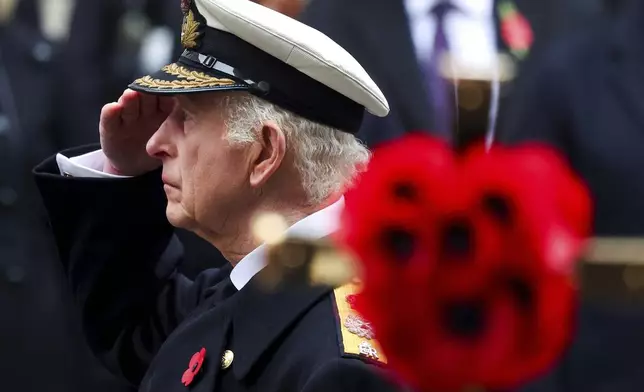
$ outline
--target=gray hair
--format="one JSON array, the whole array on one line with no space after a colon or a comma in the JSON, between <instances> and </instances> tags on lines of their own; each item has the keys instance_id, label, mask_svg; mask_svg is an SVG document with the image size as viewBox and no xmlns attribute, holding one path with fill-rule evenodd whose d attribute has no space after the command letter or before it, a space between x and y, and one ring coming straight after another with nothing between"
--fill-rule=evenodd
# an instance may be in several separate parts
<instances>
[{"instance_id":1,"label":"gray hair","mask_svg":"<svg viewBox=\"0 0 644 392\"><path fill-rule=\"evenodd\" d=\"M235 144L251 143L257 140L263 122L274 121L285 133L287 148L294 156L294 164L301 177L302 186L307 194L309 204L314 205L321 203L331 195L344 189L365 166L370 158L370 151L355 136L337 129L314 122L304 118L262 99L249 94L229 94L222 101L227 117L226 121L228 142Z\"/></svg>"}]
</instances>

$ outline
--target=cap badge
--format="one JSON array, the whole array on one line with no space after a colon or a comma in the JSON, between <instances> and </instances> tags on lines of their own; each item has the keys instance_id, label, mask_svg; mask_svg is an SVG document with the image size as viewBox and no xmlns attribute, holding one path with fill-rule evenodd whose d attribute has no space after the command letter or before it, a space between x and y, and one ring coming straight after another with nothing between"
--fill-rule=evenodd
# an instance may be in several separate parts
<instances>
[{"instance_id":1,"label":"cap badge","mask_svg":"<svg viewBox=\"0 0 644 392\"><path fill-rule=\"evenodd\" d=\"M182 45L186 48L193 48L197 46L197 40L200 34L198 31L199 26L199 22L196 21L194 14L192 10L188 9L188 10L184 17L181 34L181 41ZM183 0L182 3L186 2L190 3L190 0Z\"/></svg>"}]
</instances>

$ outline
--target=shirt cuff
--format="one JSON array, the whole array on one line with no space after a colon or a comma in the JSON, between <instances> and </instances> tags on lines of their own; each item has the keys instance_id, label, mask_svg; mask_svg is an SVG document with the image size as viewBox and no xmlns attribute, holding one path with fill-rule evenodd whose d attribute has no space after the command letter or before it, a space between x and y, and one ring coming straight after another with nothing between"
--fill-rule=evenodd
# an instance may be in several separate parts
<instances>
[{"instance_id":1,"label":"shirt cuff","mask_svg":"<svg viewBox=\"0 0 644 392\"><path fill-rule=\"evenodd\" d=\"M127 176L118 175L102 172L106 158L102 150L97 150L86 154L75 157L69 158L61 154L57 154L56 159L61 175L70 177L101 178L130 178Z\"/></svg>"}]
</instances>

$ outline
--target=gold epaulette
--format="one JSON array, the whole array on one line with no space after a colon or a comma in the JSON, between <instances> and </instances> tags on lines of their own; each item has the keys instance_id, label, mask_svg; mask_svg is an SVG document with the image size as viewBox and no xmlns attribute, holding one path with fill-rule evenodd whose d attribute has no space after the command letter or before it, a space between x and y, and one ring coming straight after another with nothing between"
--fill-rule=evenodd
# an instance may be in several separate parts
<instances>
[{"instance_id":1,"label":"gold epaulette","mask_svg":"<svg viewBox=\"0 0 644 392\"><path fill-rule=\"evenodd\" d=\"M354 295L359 292L359 284L355 283L351 283L339 287L334 290L335 303L339 318L340 328L340 344L344 355L363 359L376 362L382 364L386 364L387 360L378 341L375 339L375 335L371 324L362 318L352 307L351 301Z\"/></svg>"}]
</instances>

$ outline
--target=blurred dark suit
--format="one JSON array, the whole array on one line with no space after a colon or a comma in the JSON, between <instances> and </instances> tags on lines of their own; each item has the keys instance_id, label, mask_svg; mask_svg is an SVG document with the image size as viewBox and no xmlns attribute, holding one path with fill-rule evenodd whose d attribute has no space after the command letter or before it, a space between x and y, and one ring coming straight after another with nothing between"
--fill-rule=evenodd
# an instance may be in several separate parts
<instances>
[{"instance_id":1,"label":"blurred dark suit","mask_svg":"<svg viewBox=\"0 0 644 392\"><path fill-rule=\"evenodd\" d=\"M385 0L381 1L361 0L312 0L299 19L320 30L345 47L365 68L388 99L392 111L386 118L379 118L368 114L359 135L370 147L413 130L430 130L433 126L433 116L415 52L404 0ZM565 5L573 1L539 1L517 0L516 5L529 21L536 37L530 56L537 52L558 33L557 22L563 18L568 26L573 26L575 20L582 14L570 14ZM493 14L498 52L507 53L508 48L501 38L499 9L495 0ZM500 107L502 112L507 99L508 86L502 87ZM562 11L566 13L565 17L559 15ZM588 0L587 5L594 1Z\"/></svg>"},{"instance_id":2,"label":"blurred dark suit","mask_svg":"<svg viewBox=\"0 0 644 392\"><path fill-rule=\"evenodd\" d=\"M104 104L117 99L138 72L138 54L141 38L140 33L144 33L149 25L172 26L176 31L176 39L178 44L181 21L181 12L177 1L99 0L82 0L77 3L73 18L68 41L64 51L64 57L70 66L63 70L68 87L71 107L79 108L74 118L70 118L66 127L75 134L84 135L87 143L97 142L97 128L100 111Z\"/></svg>"},{"instance_id":3,"label":"blurred dark suit","mask_svg":"<svg viewBox=\"0 0 644 392\"><path fill-rule=\"evenodd\" d=\"M68 43L65 49L64 56L67 62L75 66L64 69L68 92L68 106L76 109L64 126L69 132L79 136L82 142L75 145L94 143L98 141L98 122L101 109L106 103L117 100L130 82L136 78L153 71L141 69L139 60L143 37L154 27L168 27L172 38L168 44L172 46L168 62L174 61L181 53L180 34L183 14L178 0L83 0L78 2L74 16ZM185 230L178 230L177 233L185 247L185 260L181 268L186 275L193 277L200 271L209 267L218 267L226 262L217 250L204 240ZM64 145L67 149L73 145Z\"/></svg>"},{"instance_id":4,"label":"blurred dark suit","mask_svg":"<svg viewBox=\"0 0 644 392\"><path fill-rule=\"evenodd\" d=\"M0 325L0 368L1 390L9 392L28 391L68 392L103 391L118 392L117 386L100 378L104 372L90 356L76 323L77 317L69 305L70 301L48 227L46 218L30 174L31 169L36 163L64 146L77 144L78 140L60 125L65 107L65 90L57 77L59 45L46 39L40 31L39 9L35 0L20 0L13 18L0 25L0 308L3 316Z\"/></svg>"},{"instance_id":5,"label":"blurred dark suit","mask_svg":"<svg viewBox=\"0 0 644 392\"><path fill-rule=\"evenodd\" d=\"M595 204L594 234L604 236L644 236L644 71L644 2L634 0L623 15L592 27L591 31L571 37L550 48L533 70L519 82L515 98L506 121L502 126L501 140L509 145L531 140L545 142L559 149L588 184ZM610 305L587 301L581 309L578 334L572 347L557 369L531 390L538 391L595 392L604 391L635 392L644 390L644 307Z\"/></svg>"}]
</instances>

